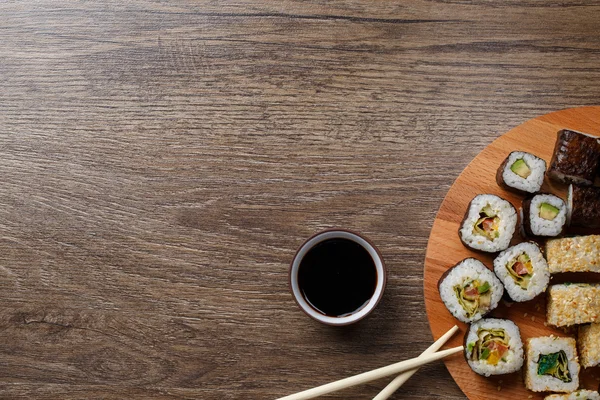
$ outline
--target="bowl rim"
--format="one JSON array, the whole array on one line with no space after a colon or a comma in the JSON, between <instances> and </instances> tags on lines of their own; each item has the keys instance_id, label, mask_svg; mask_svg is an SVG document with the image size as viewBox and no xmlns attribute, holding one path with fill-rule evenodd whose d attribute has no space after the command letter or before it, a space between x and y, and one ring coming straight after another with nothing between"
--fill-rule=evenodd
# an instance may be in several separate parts
<instances>
[{"instance_id":1,"label":"bowl rim","mask_svg":"<svg viewBox=\"0 0 600 400\"><path fill-rule=\"evenodd\" d=\"M288 276L288 281L290 290L295 302L304 313L313 319L324 324L334 326L343 326L352 324L361 320L370 315L379 303L383 295L387 282L387 269L382 256L378 248L367 238L356 231L344 228L329 228L315 233L305 240L299 247L295 253L290 264ZM299 266L303 256L316 245L326 240L336 238L343 238L351 240L360 245L368 251L374 262L377 273L377 282L374 293L369 302L358 311L347 316L341 317L333 317L322 314L313 308L304 298L300 292L297 277Z\"/></svg>"}]
</instances>

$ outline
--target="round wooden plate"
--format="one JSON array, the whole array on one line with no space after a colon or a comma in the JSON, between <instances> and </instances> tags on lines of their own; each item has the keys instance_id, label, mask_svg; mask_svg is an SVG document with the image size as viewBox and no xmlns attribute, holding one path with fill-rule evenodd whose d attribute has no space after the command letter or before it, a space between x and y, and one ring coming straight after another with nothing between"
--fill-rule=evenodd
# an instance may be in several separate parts
<instances>
[{"instance_id":1,"label":"round wooden plate","mask_svg":"<svg viewBox=\"0 0 600 400\"><path fill-rule=\"evenodd\" d=\"M600 136L600 106L567 109L535 118L511 130L493 142L470 163L456 180L443 202L432 227L426 254L424 276L424 290L426 309L433 336L436 340L455 324L459 325L460 331L447 346L461 345L468 326L453 318L441 301L437 287L438 280L447 269L467 257L475 257L491 268L494 255L472 251L463 246L458 236L458 230L469 202L475 195L486 193L495 194L511 202L518 211L523 197L501 189L496 183L495 176L497 168L511 151L518 150L526 151L545 159L548 165L552 156L557 134L560 129L568 128ZM473 373L461 354L445 359L445 364L456 382L470 400L493 399L544 399L544 394L530 392L525 388L521 373L486 378ZM523 341L530 337L554 335L559 336L568 336L574 333L545 326L545 295L528 302L508 304L502 302L489 316L511 319L519 326ZM584 388L597 390L600 379L600 368L584 369L579 377ZM552 277L551 284L563 281L600 281L594 273L575 276ZM553 193L565 199L566 186L550 182L546 179L541 191ZM513 245L524 240L517 233L513 239Z\"/></svg>"}]
</instances>

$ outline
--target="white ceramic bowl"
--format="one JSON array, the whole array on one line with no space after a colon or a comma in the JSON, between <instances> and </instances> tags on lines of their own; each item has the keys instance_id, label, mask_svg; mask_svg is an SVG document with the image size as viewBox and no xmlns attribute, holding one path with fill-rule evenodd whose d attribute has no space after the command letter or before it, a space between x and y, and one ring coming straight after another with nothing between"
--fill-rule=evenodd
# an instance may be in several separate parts
<instances>
[{"instance_id":1,"label":"white ceramic bowl","mask_svg":"<svg viewBox=\"0 0 600 400\"><path fill-rule=\"evenodd\" d=\"M290 272L289 276L292 293L295 300L301 309L312 318L325 324L339 326L351 324L362 319L372 312L382 297L386 284L387 276L387 272L381 255L375 246L369 241L358 233L343 229L328 229L314 235L302 244L296 253L290 267ZM377 274L377 278L375 290L373 295L366 305L354 313L341 317L334 317L325 315L311 307L304 297L298 283L298 272L301 261L308 251L318 244L328 239L348 239L362 246L370 255L374 262Z\"/></svg>"}]
</instances>

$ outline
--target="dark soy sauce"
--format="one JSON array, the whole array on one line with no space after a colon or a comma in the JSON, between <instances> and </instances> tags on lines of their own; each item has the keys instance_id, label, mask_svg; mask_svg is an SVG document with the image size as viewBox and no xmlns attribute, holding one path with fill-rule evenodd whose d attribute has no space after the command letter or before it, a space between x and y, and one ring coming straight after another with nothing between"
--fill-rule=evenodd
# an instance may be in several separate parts
<instances>
[{"instance_id":1,"label":"dark soy sauce","mask_svg":"<svg viewBox=\"0 0 600 400\"><path fill-rule=\"evenodd\" d=\"M357 243L347 239L336 238L326 240L316 245L306 253L300 264L298 272L298 283L305 299L314 309L325 315L335 317L342 317L358 311L370 300L375 291L377 279L377 271L373 260L367 250Z\"/></svg>"}]
</instances>

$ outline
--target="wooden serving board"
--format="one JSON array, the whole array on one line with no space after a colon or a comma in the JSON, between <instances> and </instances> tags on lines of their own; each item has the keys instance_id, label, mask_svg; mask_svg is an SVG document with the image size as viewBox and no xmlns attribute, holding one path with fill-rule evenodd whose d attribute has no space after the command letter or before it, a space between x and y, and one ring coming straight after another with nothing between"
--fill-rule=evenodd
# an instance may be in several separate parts
<instances>
[{"instance_id":1,"label":"wooden serving board","mask_svg":"<svg viewBox=\"0 0 600 400\"><path fill-rule=\"evenodd\" d=\"M470 163L456 180L443 202L432 227L426 254L424 276L424 289L426 309L433 336L436 340L455 324L459 325L460 331L447 346L461 345L468 326L455 319L446 309L440 298L437 286L438 280L447 269L467 257L475 257L492 269L494 254L475 252L463 246L458 235L459 226L469 203L474 196L485 193L495 194L511 202L518 211L524 197L504 190L496 184L495 175L498 167L510 152L516 150L526 151L545 159L549 166L558 130L568 128L600 136L600 106L567 109L535 118L511 130L493 142ZM544 394L530 392L525 388L521 373L486 378L478 375L469 368L463 356L459 355L445 360L446 366L456 382L470 400L493 399L544 399ZM519 326L523 341L530 337L554 335L559 336L575 335L572 331L566 331L545 326L545 295L528 302L509 305L503 302L488 316L511 319ZM600 381L600 368L582 369L580 377L583 387L596 390ZM553 276L551 284L566 281L600 282L600 277L593 274ZM547 177L541 191L553 193L565 199L567 186L548 181ZM517 232L513 238L512 246L524 240Z\"/></svg>"}]
</instances>

